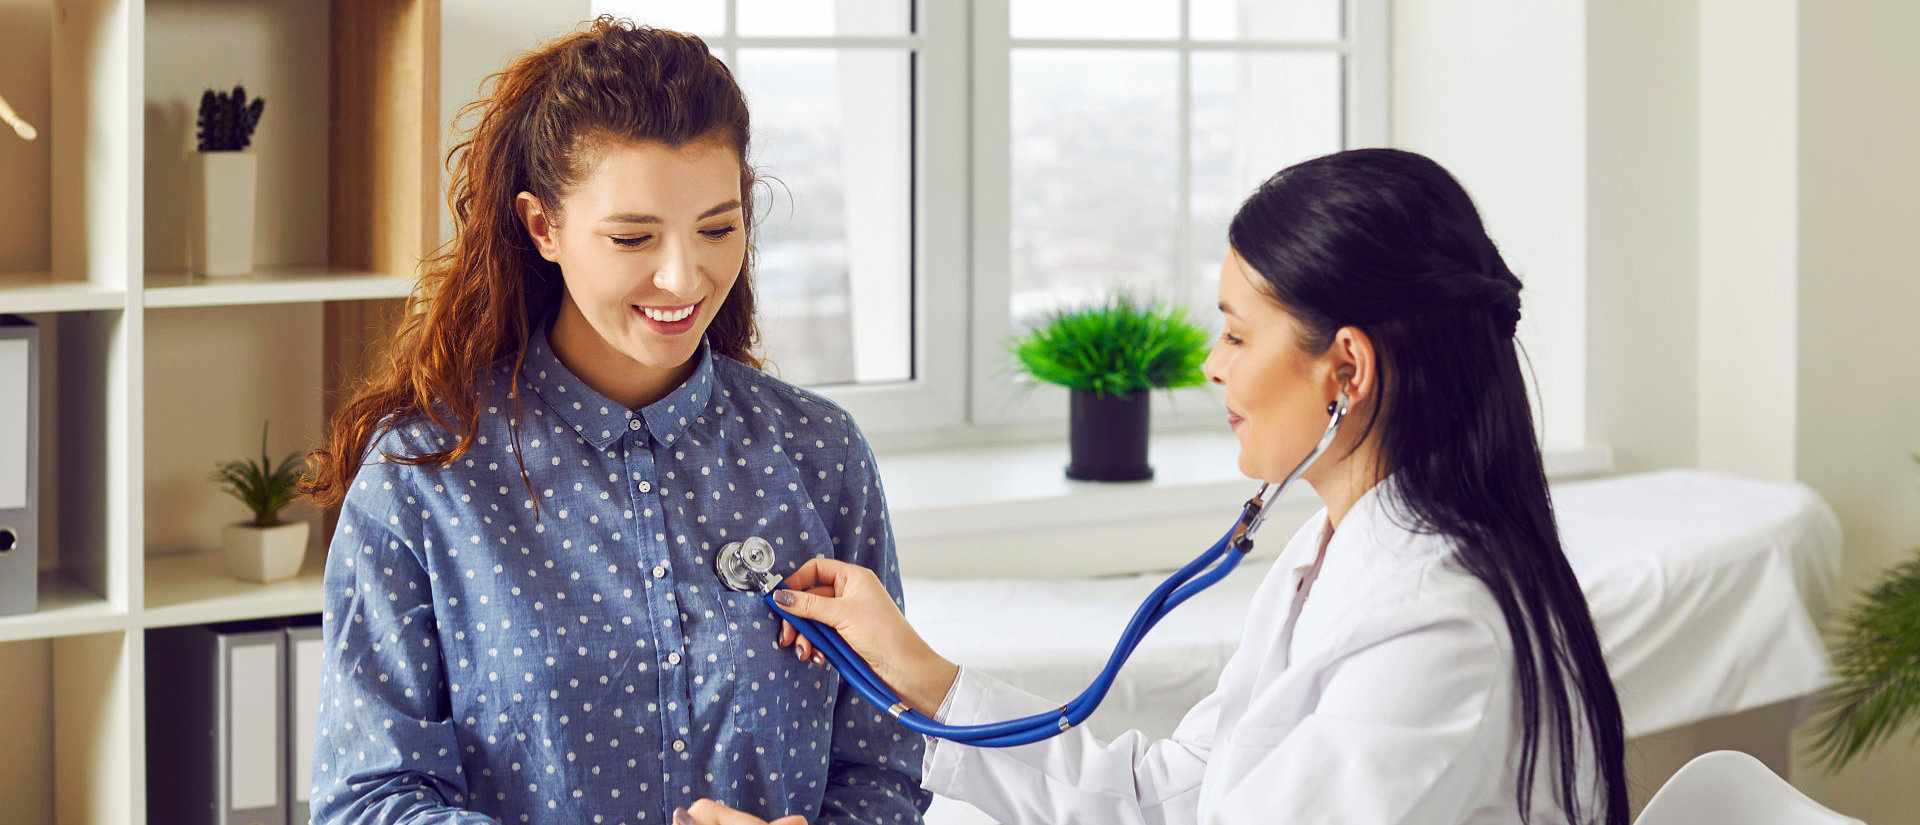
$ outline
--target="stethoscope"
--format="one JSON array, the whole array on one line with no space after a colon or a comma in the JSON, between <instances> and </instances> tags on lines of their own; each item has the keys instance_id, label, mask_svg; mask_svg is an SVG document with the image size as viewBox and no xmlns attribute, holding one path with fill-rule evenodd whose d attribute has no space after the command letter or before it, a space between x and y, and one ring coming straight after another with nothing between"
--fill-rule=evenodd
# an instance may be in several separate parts
<instances>
[{"instance_id":1,"label":"stethoscope","mask_svg":"<svg viewBox=\"0 0 1920 825\"><path fill-rule=\"evenodd\" d=\"M897 696L845 642L834 629L788 613L773 601L772 593L785 587L783 577L771 572L776 558L771 543L757 536L724 545L715 562L721 581L735 591L759 592L768 606L806 638L862 697L916 732L979 747L1011 747L1051 738L1085 721L1104 699L1118 673L1148 631L1177 606L1227 576L1252 549L1254 535L1265 520L1270 505L1330 447L1348 410L1348 397L1344 392L1328 406L1330 421L1318 444L1267 497L1268 483L1264 483L1246 503L1231 529L1213 546L1159 585L1135 612L1102 671L1078 697L1056 710L998 723L962 726L945 725L907 707Z\"/></svg>"}]
</instances>

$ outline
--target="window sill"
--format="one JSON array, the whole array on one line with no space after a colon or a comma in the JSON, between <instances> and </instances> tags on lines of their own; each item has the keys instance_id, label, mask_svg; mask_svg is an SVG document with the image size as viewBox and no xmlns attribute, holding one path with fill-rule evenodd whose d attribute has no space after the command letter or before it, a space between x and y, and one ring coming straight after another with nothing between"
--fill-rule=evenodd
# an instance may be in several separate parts
<instances>
[{"instance_id":1,"label":"window sill","mask_svg":"<svg viewBox=\"0 0 1920 825\"><path fill-rule=\"evenodd\" d=\"M1116 483L1072 481L1064 476L1069 449L1063 441L914 451L882 451L878 458L897 541L956 538L988 534L1218 514L1223 530L1235 507L1258 488L1256 483L1241 475L1237 466L1238 442L1229 432L1200 432L1155 432L1150 443L1150 461L1156 476L1149 481ZM1546 473L1553 480L1607 473L1614 466L1611 447L1593 446L1547 452ZM1302 483L1287 491L1278 505L1284 509L1314 511L1321 505L1312 490Z\"/></svg>"}]
</instances>

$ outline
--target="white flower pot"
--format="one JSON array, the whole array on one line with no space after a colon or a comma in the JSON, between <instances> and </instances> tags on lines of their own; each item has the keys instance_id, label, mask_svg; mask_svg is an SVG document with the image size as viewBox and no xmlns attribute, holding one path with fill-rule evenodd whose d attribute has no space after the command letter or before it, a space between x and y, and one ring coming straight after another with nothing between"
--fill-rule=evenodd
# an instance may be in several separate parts
<instances>
[{"instance_id":1,"label":"white flower pot","mask_svg":"<svg viewBox=\"0 0 1920 825\"><path fill-rule=\"evenodd\" d=\"M196 272L212 277L246 275L254 271L254 238L257 165L253 152L241 151L198 152L195 156L194 184L198 191L198 223L194 235L197 247L193 256Z\"/></svg>"},{"instance_id":2,"label":"white flower pot","mask_svg":"<svg viewBox=\"0 0 1920 825\"><path fill-rule=\"evenodd\" d=\"M304 560L309 530L308 522L295 521L268 528L255 527L247 522L226 525L223 530L222 543L228 569L233 576L244 581L264 583L290 578L298 574Z\"/></svg>"}]
</instances>

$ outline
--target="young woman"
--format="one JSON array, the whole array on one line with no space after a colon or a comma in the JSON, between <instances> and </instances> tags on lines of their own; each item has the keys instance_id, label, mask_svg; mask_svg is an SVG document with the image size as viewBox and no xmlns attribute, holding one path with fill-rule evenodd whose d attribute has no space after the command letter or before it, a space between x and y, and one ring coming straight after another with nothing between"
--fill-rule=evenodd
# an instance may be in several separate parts
<instances>
[{"instance_id":1,"label":"young woman","mask_svg":"<svg viewBox=\"0 0 1920 825\"><path fill-rule=\"evenodd\" d=\"M712 797L768 818L796 814L817 822L917 822L930 797L916 786L923 745L824 673L777 652L778 620L754 594L727 591L714 573L715 552L756 534L773 543L781 572L827 557L867 569L897 597L898 581L885 507L868 444L841 408L757 371L749 234L752 215L748 109L730 73L697 38L603 20L523 57L498 76L470 137L455 150L455 240L428 268L384 373L362 387L336 417L309 493L321 504L343 507L325 573L325 660L311 805L316 823L477 822L661 823L694 798Z\"/></svg>"},{"instance_id":2,"label":"young woman","mask_svg":"<svg viewBox=\"0 0 1920 825\"><path fill-rule=\"evenodd\" d=\"M1108 744L1079 729L1041 744L996 751L936 741L924 762L927 788L974 803L1002 823L1626 823L1621 714L1586 605L1558 539L1513 335L1520 315L1520 283L1503 262L1465 191L1442 168L1424 157L1394 150L1354 150L1301 163L1269 179L1234 217L1218 295L1226 327L1207 364L1209 378L1223 387L1245 474L1281 480L1308 454L1328 424L1329 405L1344 394L1353 406L1333 446L1304 475L1326 504L1281 553L1253 603L1241 646L1210 697L1194 708L1170 740L1152 742L1132 733ZM879 580L857 567L822 559L789 578L788 610L833 625L910 706L952 725L997 721L1044 711L1053 704L942 659L907 626ZM704 800L690 809L695 821L733 824L758 820Z\"/></svg>"}]
</instances>

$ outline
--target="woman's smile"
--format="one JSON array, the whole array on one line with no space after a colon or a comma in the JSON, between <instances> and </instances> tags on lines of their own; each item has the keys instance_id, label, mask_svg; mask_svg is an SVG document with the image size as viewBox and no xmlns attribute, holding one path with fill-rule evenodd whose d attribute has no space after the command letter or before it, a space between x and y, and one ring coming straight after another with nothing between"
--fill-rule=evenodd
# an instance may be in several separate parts
<instances>
[{"instance_id":1,"label":"woman's smile","mask_svg":"<svg viewBox=\"0 0 1920 825\"><path fill-rule=\"evenodd\" d=\"M647 328L656 333L668 336L683 335L693 331L700 326L698 322L700 310L704 304L704 300L675 307L667 307L632 305L633 312L646 323Z\"/></svg>"}]
</instances>

